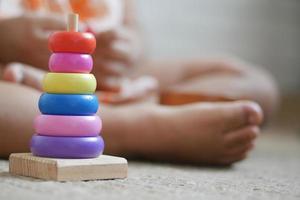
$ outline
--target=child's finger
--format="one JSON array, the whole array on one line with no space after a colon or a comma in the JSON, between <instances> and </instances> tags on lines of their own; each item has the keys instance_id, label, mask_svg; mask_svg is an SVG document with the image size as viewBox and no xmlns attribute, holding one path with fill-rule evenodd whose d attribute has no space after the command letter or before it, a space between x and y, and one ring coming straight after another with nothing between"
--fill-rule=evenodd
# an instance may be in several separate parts
<instances>
[{"instance_id":1,"label":"child's finger","mask_svg":"<svg viewBox=\"0 0 300 200\"><path fill-rule=\"evenodd\" d=\"M134 29L123 26L122 27L118 27L115 31L115 34L116 36L119 40L130 41L136 40L138 37L136 30Z\"/></svg>"},{"instance_id":2,"label":"child's finger","mask_svg":"<svg viewBox=\"0 0 300 200\"><path fill-rule=\"evenodd\" d=\"M111 45L110 47L106 48L103 47L98 49L98 50L96 53L97 55L107 62L111 61L112 62L116 62L123 63L126 67L130 67L133 63L133 59L131 55L130 49L130 45L122 42L118 42Z\"/></svg>"},{"instance_id":3,"label":"child's finger","mask_svg":"<svg viewBox=\"0 0 300 200\"><path fill-rule=\"evenodd\" d=\"M113 41L117 39L117 35L115 31L114 30L111 30L107 31L95 34L96 40L97 40L97 44L98 48L100 45L101 47L106 46L106 47L111 45L112 41Z\"/></svg>"},{"instance_id":4,"label":"child's finger","mask_svg":"<svg viewBox=\"0 0 300 200\"><path fill-rule=\"evenodd\" d=\"M133 44L127 41L123 41L119 40L119 41L114 42L111 47L111 51L115 54L112 55L117 58L121 58L126 62L130 64L130 65L136 61L138 56L138 52Z\"/></svg>"},{"instance_id":5,"label":"child's finger","mask_svg":"<svg viewBox=\"0 0 300 200\"><path fill-rule=\"evenodd\" d=\"M127 67L122 63L114 61L108 61L102 58L97 57L94 61L93 74L95 74L96 77L108 77L110 76L115 77L119 77L124 75L126 71Z\"/></svg>"},{"instance_id":6,"label":"child's finger","mask_svg":"<svg viewBox=\"0 0 300 200\"><path fill-rule=\"evenodd\" d=\"M4 70L3 79L7 81L23 84L39 90L42 90L42 81L45 74L45 71L19 63L10 63Z\"/></svg>"}]
</instances>

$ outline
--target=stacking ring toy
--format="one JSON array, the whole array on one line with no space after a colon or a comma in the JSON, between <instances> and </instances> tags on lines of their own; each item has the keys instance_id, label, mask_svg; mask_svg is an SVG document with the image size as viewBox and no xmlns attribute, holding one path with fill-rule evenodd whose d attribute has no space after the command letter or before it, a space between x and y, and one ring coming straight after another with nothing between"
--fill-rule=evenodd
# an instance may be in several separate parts
<instances>
[{"instance_id":1,"label":"stacking ring toy","mask_svg":"<svg viewBox=\"0 0 300 200\"><path fill-rule=\"evenodd\" d=\"M96 47L96 40L93 34L91 33L84 32L84 33L80 32L76 32L60 31L61 32L56 32L50 35L48 44L51 51L55 53L60 52L79 53L88 54L92 54Z\"/></svg>"},{"instance_id":2,"label":"stacking ring toy","mask_svg":"<svg viewBox=\"0 0 300 200\"><path fill-rule=\"evenodd\" d=\"M104 142L101 136L93 137L55 137L45 136L33 135L31 142L31 152L36 156L46 157L59 158L94 158L99 156L103 152L104 148Z\"/></svg>"},{"instance_id":3,"label":"stacking ring toy","mask_svg":"<svg viewBox=\"0 0 300 200\"><path fill-rule=\"evenodd\" d=\"M69 73L47 73L43 81L43 90L48 93L54 93L75 94L91 94L95 92L96 86L96 80L93 74L89 74Z\"/></svg>"},{"instance_id":4,"label":"stacking ring toy","mask_svg":"<svg viewBox=\"0 0 300 200\"><path fill-rule=\"evenodd\" d=\"M39 108L42 114L57 115L93 115L97 112L98 108L98 100L97 96L93 95L87 95L65 94L55 94L43 93L39 99Z\"/></svg>"},{"instance_id":5,"label":"stacking ring toy","mask_svg":"<svg viewBox=\"0 0 300 200\"><path fill-rule=\"evenodd\" d=\"M54 115L40 115L35 118L34 124L35 132L40 135L57 136L96 136L100 133L102 126L102 122L100 118L96 115L90 116L74 116Z\"/></svg>"},{"instance_id":6,"label":"stacking ring toy","mask_svg":"<svg viewBox=\"0 0 300 200\"><path fill-rule=\"evenodd\" d=\"M68 53L54 53L50 56L49 63L49 67L50 71L55 72L79 73L87 73L91 72L93 65L93 61L92 57L88 54Z\"/></svg>"}]
</instances>

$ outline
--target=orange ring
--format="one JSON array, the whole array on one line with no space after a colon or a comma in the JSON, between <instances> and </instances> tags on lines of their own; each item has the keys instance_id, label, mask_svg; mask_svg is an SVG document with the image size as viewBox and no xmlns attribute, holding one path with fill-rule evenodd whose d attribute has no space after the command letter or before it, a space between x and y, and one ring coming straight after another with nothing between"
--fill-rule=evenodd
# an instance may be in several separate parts
<instances>
[{"instance_id":1,"label":"orange ring","mask_svg":"<svg viewBox=\"0 0 300 200\"><path fill-rule=\"evenodd\" d=\"M96 47L96 40L93 34L85 32L84 33L80 32L59 31L61 32L56 32L50 35L48 44L51 51L56 53L60 52L77 53L88 54L92 54Z\"/></svg>"}]
</instances>

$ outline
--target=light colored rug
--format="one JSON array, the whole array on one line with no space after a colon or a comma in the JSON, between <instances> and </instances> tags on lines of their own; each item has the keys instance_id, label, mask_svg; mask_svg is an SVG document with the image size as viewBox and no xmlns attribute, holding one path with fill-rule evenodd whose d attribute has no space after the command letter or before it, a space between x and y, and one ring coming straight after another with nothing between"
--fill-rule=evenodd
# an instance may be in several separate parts
<instances>
[{"instance_id":1,"label":"light colored rug","mask_svg":"<svg viewBox=\"0 0 300 200\"><path fill-rule=\"evenodd\" d=\"M190 166L158 164L160 163L129 162L129 177L125 180L94 181L82 182L60 182L44 181L28 178L11 176L8 172L8 162L4 160L0 160L0 199L4 200L17 199L15 200L26 199L40 200L43 199L72 199L70 200L83 199L91 200L98 199L146 199L200 199L300 199L300 138L294 135L277 135L265 134L260 138L255 151L251 154L249 159L243 162L237 164L231 168L210 168Z\"/></svg>"}]
</instances>

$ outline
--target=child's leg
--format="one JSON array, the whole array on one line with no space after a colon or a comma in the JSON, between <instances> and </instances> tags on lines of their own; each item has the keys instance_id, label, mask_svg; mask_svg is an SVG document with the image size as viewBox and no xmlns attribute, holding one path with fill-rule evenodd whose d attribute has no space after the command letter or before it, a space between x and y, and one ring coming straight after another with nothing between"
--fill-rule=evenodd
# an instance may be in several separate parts
<instances>
[{"instance_id":1,"label":"child's leg","mask_svg":"<svg viewBox=\"0 0 300 200\"><path fill-rule=\"evenodd\" d=\"M180 103L180 98L184 96L187 101L213 101L236 100L246 99L255 101L260 104L265 112L265 116L269 116L274 110L278 103L278 90L271 76L263 70L237 60L211 59L213 60L205 59L190 59L192 60L180 61L152 62L148 63L145 67L141 68L139 74L149 74L158 78L161 86L161 99L162 103L166 103L170 102L170 98L179 98L172 103Z\"/></svg>"},{"instance_id":2,"label":"child's leg","mask_svg":"<svg viewBox=\"0 0 300 200\"><path fill-rule=\"evenodd\" d=\"M29 148L29 143L31 135L34 133L33 126L33 121L34 117L38 114L38 100L40 93L36 90L26 86L14 84L8 82L4 82L0 80L0 91L1 95L0 102L0 156L3 157L9 156L8 155L13 152L27 152Z\"/></svg>"},{"instance_id":3,"label":"child's leg","mask_svg":"<svg viewBox=\"0 0 300 200\"><path fill-rule=\"evenodd\" d=\"M193 104L184 106L170 107L161 106L154 104L136 104L117 106L109 106L101 104L99 113L104 121L102 134L106 143L106 153L120 155L131 156L129 155L146 157L150 159L157 159L183 162L200 163L227 164L243 159L252 147L254 139L259 131L258 126L262 119L262 114L259 107L256 104L248 102L237 102L235 103L219 103ZM34 117L38 114L37 105L38 98L40 93L35 90L15 84L10 83L0 82L0 92L4 94L0 101L0 133L2 140L0 140L0 156L7 156L13 152L28 151L30 137L35 132L32 128L32 124ZM28 79L35 79L35 76L30 77L30 74L25 73Z\"/></svg>"},{"instance_id":4,"label":"child's leg","mask_svg":"<svg viewBox=\"0 0 300 200\"><path fill-rule=\"evenodd\" d=\"M104 105L100 106L100 114L104 122L102 134L106 143L106 147L105 152L109 154L132 156L139 156L151 159L181 162L217 164L229 164L244 158L252 147L254 139L259 132L258 125L261 121L262 116L258 106L252 103L246 102L230 103L192 104L187 106L167 107L151 104L146 105L136 104L113 107ZM14 152L24 152L29 151L29 141L31 136L34 132L32 125L34 118L38 113L37 104L39 92L29 88L15 84L0 82L0 90L3 96L0 100L0 138L0 153L1 157L5 157Z\"/></svg>"}]
</instances>

